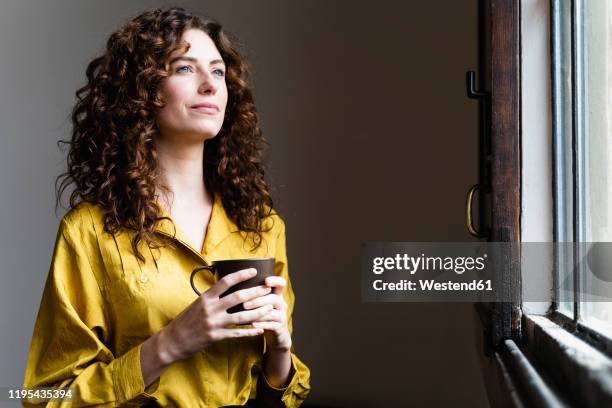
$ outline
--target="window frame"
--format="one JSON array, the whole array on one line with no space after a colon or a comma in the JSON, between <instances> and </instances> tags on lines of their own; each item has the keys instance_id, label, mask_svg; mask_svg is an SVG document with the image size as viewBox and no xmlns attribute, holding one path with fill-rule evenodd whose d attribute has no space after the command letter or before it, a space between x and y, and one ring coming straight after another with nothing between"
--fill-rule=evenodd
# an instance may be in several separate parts
<instances>
[{"instance_id":1,"label":"window frame","mask_svg":"<svg viewBox=\"0 0 612 408\"><path fill-rule=\"evenodd\" d=\"M481 343L484 353L481 363L491 404L504 406L578 404L588 407L597 407L604 403L612 404L612 349L610 340L557 310L558 292L551 297L552 309L540 313L524 312L521 291L522 278L519 258L497 275L504 281L504 287L518 302L485 304L478 304L477 309L484 332ZM481 12L491 17L482 19L490 32L489 48L482 59L490 62L491 108L491 157L485 157L480 170L491 161L491 224L489 241L521 242L521 213L522 201L521 180L522 96L520 91L522 85L521 6L524 1L500 0L480 0ZM559 209L556 201L557 187L551 179L551 192L555 215ZM549 0L551 30L555 29L553 15L558 0ZM555 267L551 270L554 286L558 287L556 273L559 260L555 257ZM560 227L555 216L553 241L559 237ZM553 177L557 177L561 163L554 161ZM549 33L551 50L554 50L555 33ZM576 273L573 277L574 289L579 288ZM580 124L572 121L573 136ZM553 98L556 90L553 84L549 97ZM553 121L554 132L559 130L558 122ZM573 138L572 153L576 153L576 142ZM556 66L551 65L551 81ZM572 205L576 205L576 197L572 194ZM560 145L553 144L553 150ZM551 61L555 56L551 51Z\"/></svg>"},{"instance_id":2,"label":"window frame","mask_svg":"<svg viewBox=\"0 0 612 408\"><path fill-rule=\"evenodd\" d=\"M584 5L583 0L550 0L551 38L551 56L552 64L551 71L553 112L554 180L554 242L565 241L570 235L579 252L583 249L581 243L587 241L588 232L584 226L586 222L586 206L585 195L580 193L586 186L586 169L584 157L586 127L585 118L585 77L583 69L586 65L585 56L584 29L585 25L583 21ZM573 279L573 312L571 317L559 308L559 284L555 282L554 308L547 316L554 322L612 358L612 339L592 328L581 323L581 303L580 290L582 269L572 267ZM563 92L562 57L563 36L569 34L562 29L568 5L570 13L571 84L570 107L566 103L568 95ZM565 131L571 122L571 147L570 158L572 166L571 189L571 207L569 211L558 204L567 200L566 184L567 162L559 163L558 156L568 156L562 147L567 146ZM555 258L555 276L558 280L560 268L569 261ZM572 224L567 226L567 220L571 220ZM575 261L569 260L573 266ZM561 127L558 122L564 122Z\"/></svg>"},{"instance_id":3,"label":"window frame","mask_svg":"<svg viewBox=\"0 0 612 408\"><path fill-rule=\"evenodd\" d=\"M491 188L484 189L490 194L480 201L489 205L490 223L488 230L488 241L520 243L520 74L520 2L500 0L480 0L479 7L481 34L487 37L480 45L480 63L481 81L489 95L487 101L491 105L482 111L490 113L490 119L486 117L490 132L484 132L490 139L484 143L491 151L481 155L479 166L481 177L484 173ZM520 300L520 259L511 259L502 269L494 271L494 279L504 282L505 298L514 300L510 302L480 303L476 305L485 333L485 354L507 339L519 340L521 319Z\"/></svg>"}]
</instances>

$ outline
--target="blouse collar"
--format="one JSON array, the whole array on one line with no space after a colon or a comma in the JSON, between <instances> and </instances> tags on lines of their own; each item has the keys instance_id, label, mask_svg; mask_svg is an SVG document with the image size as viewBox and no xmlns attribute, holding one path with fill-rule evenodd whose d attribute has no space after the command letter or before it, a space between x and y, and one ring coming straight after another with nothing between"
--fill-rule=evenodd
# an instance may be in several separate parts
<instances>
[{"instance_id":1,"label":"blouse collar","mask_svg":"<svg viewBox=\"0 0 612 408\"><path fill-rule=\"evenodd\" d=\"M218 193L214 193L213 207L207 228L206 234L203 245L203 252L207 253L211 250L230 234L239 231L239 229L234 222L230 219L225 210L222 203L221 197ZM199 249L193 248L185 234L175 222L174 224L168 219L161 219L156 228L156 232L176 240L201 255ZM165 206L163 206L158 199L157 203L161 210L161 216L171 218Z\"/></svg>"}]
</instances>

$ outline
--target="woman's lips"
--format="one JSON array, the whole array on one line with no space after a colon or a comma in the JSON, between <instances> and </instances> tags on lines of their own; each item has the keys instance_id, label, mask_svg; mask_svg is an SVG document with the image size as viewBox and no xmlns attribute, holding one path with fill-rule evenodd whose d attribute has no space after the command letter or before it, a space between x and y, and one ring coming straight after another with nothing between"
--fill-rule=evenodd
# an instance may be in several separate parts
<instances>
[{"instance_id":1,"label":"woman's lips","mask_svg":"<svg viewBox=\"0 0 612 408\"><path fill-rule=\"evenodd\" d=\"M217 107L213 105L198 105L191 108L197 112L208 114L217 114L219 111Z\"/></svg>"}]
</instances>

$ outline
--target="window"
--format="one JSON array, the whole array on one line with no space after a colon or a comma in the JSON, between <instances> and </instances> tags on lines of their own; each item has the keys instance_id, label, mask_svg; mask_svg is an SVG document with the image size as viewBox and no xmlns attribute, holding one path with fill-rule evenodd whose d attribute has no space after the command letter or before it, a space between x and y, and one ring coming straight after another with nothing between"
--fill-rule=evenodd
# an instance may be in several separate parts
<instances>
[{"instance_id":1,"label":"window","mask_svg":"<svg viewBox=\"0 0 612 408\"><path fill-rule=\"evenodd\" d=\"M538 246L522 245L521 260L512 259L500 273L504 280L504 291L520 293L520 301L498 303L479 308L485 339L483 367L485 378L499 378L501 385L491 380L487 387L492 406L612 406L612 201L612 136L610 118L612 110L612 2L608 0L484 0L485 31L490 29L489 56L491 71L491 198L491 241L556 242L554 254L538 253L535 258L548 260L534 269L542 275L535 277L524 251ZM516 207L520 207L520 228L515 223ZM520 206L516 205L516 196L520 196ZM520 30L520 43L515 34Z\"/></svg>"},{"instance_id":2,"label":"window","mask_svg":"<svg viewBox=\"0 0 612 408\"><path fill-rule=\"evenodd\" d=\"M612 53L611 33L612 5L608 0L554 0L553 5L552 49L553 59L553 111L555 182L555 241L578 243L572 253L569 246L560 246L557 261L557 311L572 320L612 338L612 276L608 258L612 246L604 243L612 241L612 203L611 197L612 157L611 87Z\"/></svg>"}]
</instances>

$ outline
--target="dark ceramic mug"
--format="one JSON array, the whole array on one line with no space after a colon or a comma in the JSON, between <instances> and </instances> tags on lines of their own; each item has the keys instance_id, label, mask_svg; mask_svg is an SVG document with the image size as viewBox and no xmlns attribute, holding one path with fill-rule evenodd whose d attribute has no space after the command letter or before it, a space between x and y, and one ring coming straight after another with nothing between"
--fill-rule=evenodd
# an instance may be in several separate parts
<instances>
[{"instance_id":1,"label":"dark ceramic mug","mask_svg":"<svg viewBox=\"0 0 612 408\"><path fill-rule=\"evenodd\" d=\"M195 287L194 279L197 273L203 270L208 270L214 275L217 281L222 278L231 273L246 269L253 268L257 270L257 274L251 278L236 284L231 287L219 297L226 296L236 291L265 284L265 278L269 276L274 276L275 258L252 258L250 259L243 259L221 260L215 261L210 265L199 266L192 271L190 278L190 282L193 289L199 296L202 293ZM245 310L242 304L238 304L228 309L228 313L234 313Z\"/></svg>"}]
</instances>

